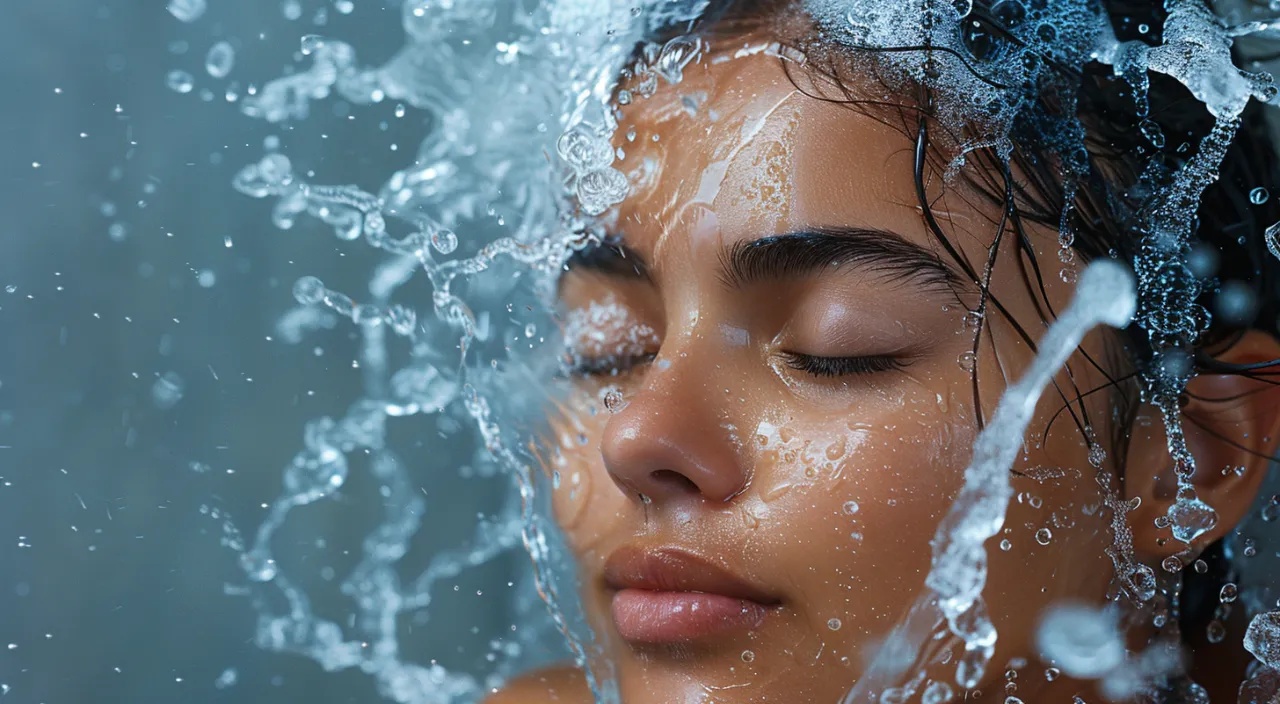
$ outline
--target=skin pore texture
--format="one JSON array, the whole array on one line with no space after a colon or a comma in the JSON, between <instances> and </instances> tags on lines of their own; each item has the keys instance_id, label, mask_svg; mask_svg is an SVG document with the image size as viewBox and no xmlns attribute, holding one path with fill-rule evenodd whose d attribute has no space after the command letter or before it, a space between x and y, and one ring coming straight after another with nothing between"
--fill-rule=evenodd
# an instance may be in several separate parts
<instances>
[{"instance_id":1,"label":"skin pore texture","mask_svg":"<svg viewBox=\"0 0 1280 704\"><path fill-rule=\"evenodd\" d=\"M555 418L544 468L559 475L553 508L579 564L586 612L615 669L626 704L692 702L839 702L921 590L930 565L930 540L961 484L978 428L970 368L975 364L984 418L1035 354L993 311L975 357L966 313L978 304L978 290L952 263L924 225L913 182L913 144L901 131L843 105L816 99L823 80L785 62L763 39L748 37L720 43L684 70L684 82L624 106L615 144L626 154L615 165L630 177L633 191L610 217L623 251L604 249L571 266L561 282L568 345L582 367ZM1115 569L1104 551L1113 541L1083 434L1062 409L1065 398L1050 388L1039 405L1012 477L1014 493L1003 533L987 545L990 567L985 595L1000 641L982 686L984 701L1004 701L1006 663L1024 658L1015 693L1027 702L1066 702L1094 694L1090 683L1045 676L1034 642L1044 608L1063 601L1103 604ZM1185 412L1247 449L1234 448L1187 424L1200 496L1218 510L1219 526L1195 545L1198 550L1229 531L1249 509L1267 463L1251 453L1275 453L1277 397L1269 391L1214 405L1193 401ZM1122 493L1141 502L1129 515L1135 559L1154 566L1183 548L1152 523L1172 503L1171 465L1158 415L1144 407L1131 434ZM981 271L1000 209L935 178L928 189L949 240ZM493 696L491 702L590 702L580 674L568 668L529 674ZM1005 238L990 289L1035 339L1045 330L1017 266L1013 238ZM1113 375L1126 374L1118 336L1094 330L1081 347ZM1254 381L1205 375L1193 382L1196 395L1222 399L1258 390ZM1115 396L1108 390L1084 398L1098 438L1109 451ZM1222 357L1242 364L1280 356L1274 340L1252 332ZM1107 380L1078 350L1069 367L1079 390L1095 389ZM1042 262L1056 262L1056 232L1041 228L1030 234ZM1046 272L1048 304L1064 309L1075 287ZM929 668L929 677L954 684L954 661ZM1223 675L1222 693L1239 680L1243 660ZM1153 632L1138 626L1129 633L1138 649ZM1079 407L1064 369L1058 384ZM1117 473L1116 458L1108 455L1102 471Z\"/></svg>"}]
</instances>

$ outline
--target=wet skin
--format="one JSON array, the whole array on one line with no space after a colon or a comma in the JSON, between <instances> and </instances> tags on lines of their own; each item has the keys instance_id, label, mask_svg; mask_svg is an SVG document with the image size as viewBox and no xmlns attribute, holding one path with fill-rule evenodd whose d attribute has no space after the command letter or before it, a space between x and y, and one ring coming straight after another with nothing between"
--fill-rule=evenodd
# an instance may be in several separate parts
<instances>
[{"instance_id":1,"label":"wet skin","mask_svg":"<svg viewBox=\"0 0 1280 704\"><path fill-rule=\"evenodd\" d=\"M575 388L556 416L545 468L561 476L553 507L580 565L587 614L615 667L624 702L838 702L924 586L934 531L958 491L978 428L970 366L975 334L964 316L979 300L977 288L927 231L915 194L912 140L865 114L805 94L834 91L800 69L790 78L770 51L731 58L747 39L720 46L685 71L685 81L625 107L616 143L626 154L616 165L632 178L633 192L610 217L623 249L597 251L574 262L560 284L570 348L585 361ZM1090 687L1065 677L1048 682L1033 642L1043 609L1060 600L1102 603L1115 570L1103 549L1113 544L1085 438L1063 409L1064 398L1052 389L1042 398L1012 477L1014 493L1004 531L988 545L990 569L985 596L1000 637L981 691L1003 702L1006 662L1024 658L1015 694L1027 701L1067 702ZM1154 565L1180 548L1152 523L1171 503L1163 431L1154 412L1146 408L1133 431L1123 492L1142 501L1130 514L1136 559ZM1188 429L1201 470L1200 494L1222 518L1200 547L1235 525L1252 500L1266 462ZM938 173L929 182L930 199L952 242L980 272L1000 213L958 183L943 187ZM1008 382L1019 377L1035 354L1005 319L991 311L976 357L980 410L987 419ZM1257 395L1200 411L1209 427L1263 454L1275 452L1275 394ZM1034 340L1045 329L1006 237L990 288ZM580 677L566 670L531 674L493 697L498 703L587 700ZM1070 399L1107 381L1082 355L1114 361L1119 339L1095 330L1056 380ZM1051 308L1066 307L1075 286L1060 279L1055 231L1032 229ZM1114 396L1101 391L1082 402L1107 449ZM1226 355L1235 362L1280 356L1273 340L1253 333ZM1247 381L1203 376L1195 388L1209 397L1227 397L1252 388ZM929 677L954 683L954 663L929 668ZM1243 475L1215 471L1226 465L1245 465ZM1109 375L1129 371L1103 362Z\"/></svg>"}]
</instances>

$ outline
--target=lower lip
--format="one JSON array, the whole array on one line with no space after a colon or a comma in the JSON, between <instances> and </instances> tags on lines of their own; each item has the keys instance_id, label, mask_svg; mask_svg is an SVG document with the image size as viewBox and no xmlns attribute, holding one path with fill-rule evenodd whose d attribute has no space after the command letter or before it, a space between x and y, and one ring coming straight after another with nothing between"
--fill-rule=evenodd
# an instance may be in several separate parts
<instances>
[{"instance_id":1,"label":"lower lip","mask_svg":"<svg viewBox=\"0 0 1280 704\"><path fill-rule=\"evenodd\" d=\"M751 629L760 626L768 610L760 603L720 595L690 592L658 591L634 589L624 589L617 592L612 599L612 615L621 637L628 642L658 644L686 642L731 632Z\"/></svg>"}]
</instances>

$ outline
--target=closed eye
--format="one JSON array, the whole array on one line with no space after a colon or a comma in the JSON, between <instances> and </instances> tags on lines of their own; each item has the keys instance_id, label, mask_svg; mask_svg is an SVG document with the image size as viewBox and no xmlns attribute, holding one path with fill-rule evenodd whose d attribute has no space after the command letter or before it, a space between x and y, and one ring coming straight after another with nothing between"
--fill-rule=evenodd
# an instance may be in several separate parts
<instances>
[{"instance_id":1,"label":"closed eye","mask_svg":"<svg viewBox=\"0 0 1280 704\"><path fill-rule=\"evenodd\" d=\"M870 375L890 371L903 369L908 365L900 357L883 355L836 357L823 357L791 352L782 352L783 357L790 368L821 378L857 375Z\"/></svg>"},{"instance_id":2,"label":"closed eye","mask_svg":"<svg viewBox=\"0 0 1280 704\"><path fill-rule=\"evenodd\" d=\"M613 355L601 357L590 357L579 355L567 354L563 361L563 372L566 376L575 377L588 377L619 376L651 362L656 358L656 353L644 353L637 355Z\"/></svg>"}]
</instances>

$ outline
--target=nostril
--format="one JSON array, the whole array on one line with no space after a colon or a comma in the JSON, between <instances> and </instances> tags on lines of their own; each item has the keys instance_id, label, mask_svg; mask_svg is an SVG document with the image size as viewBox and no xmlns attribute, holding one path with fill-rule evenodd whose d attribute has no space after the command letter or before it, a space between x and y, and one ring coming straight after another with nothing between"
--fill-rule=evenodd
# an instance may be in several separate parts
<instances>
[{"instance_id":1,"label":"nostril","mask_svg":"<svg viewBox=\"0 0 1280 704\"><path fill-rule=\"evenodd\" d=\"M652 481L657 485L673 493L698 493L701 489L685 475L675 471L664 469L653 471L650 476Z\"/></svg>"}]
</instances>

